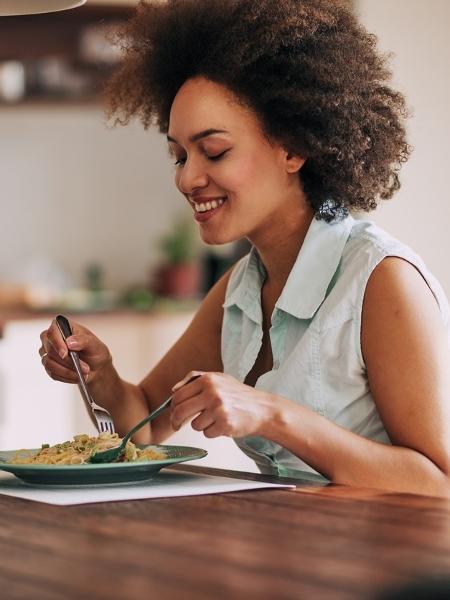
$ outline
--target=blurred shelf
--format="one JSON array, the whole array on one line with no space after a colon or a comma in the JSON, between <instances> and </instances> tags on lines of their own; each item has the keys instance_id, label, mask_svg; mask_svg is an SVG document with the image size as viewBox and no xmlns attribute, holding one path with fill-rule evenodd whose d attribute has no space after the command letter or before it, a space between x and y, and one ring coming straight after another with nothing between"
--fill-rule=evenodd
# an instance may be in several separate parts
<instances>
[{"instance_id":1,"label":"blurred shelf","mask_svg":"<svg viewBox=\"0 0 450 600\"><path fill-rule=\"evenodd\" d=\"M55 56L77 56L78 52L79 36L84 27L112 23L117 23L125 20L133 13L133 7L129 5L93 5L89 3L77 9L48 14L29 15L17 17L7 17L0 19L0 61L13 60L33 60L51 55Z\"/></svg>"},{"instance_id":2,"label":"blurred shelf","mask_svg":"<svg viewBox=\"0 0 450 600\"><path fill-rule=\"evenodd\" d=\"M0 109L13 109L22 107L57 106L89 106L98 103L103 81L108 77L120 59L119 51L113 45L109 37L112 29L127 20L134 10L135 2L109 2L91 2L77 9L54 13L1 18L0 23ZM18 102L11 102L6 88L11 85L11 72L2 72L2 68L16 70L17 85L21 91L11 99L19 98Z\"/></svg>"}]
</instances>

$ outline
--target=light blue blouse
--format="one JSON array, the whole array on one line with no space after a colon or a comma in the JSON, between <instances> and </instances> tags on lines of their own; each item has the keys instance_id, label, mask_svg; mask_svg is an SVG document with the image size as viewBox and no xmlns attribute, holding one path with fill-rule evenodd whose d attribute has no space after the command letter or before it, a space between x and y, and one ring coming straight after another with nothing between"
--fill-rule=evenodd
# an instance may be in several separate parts
<instances>
[{"instance_id":1,"label":"light blue blouse","mask_svg":"<svg viewBox=\"0 0 450 600\"><path fill-rule=\"evenodd\" d=\"M367 438L384 443L390 443L370 392L360 343L362 303L367 282L374 268L387 256L401 257L415 266L427 282L439 305L445 326L449 332L449 306L443 290L418 256L409 248L369 221L355 220L350 216L339 222L330 224L313 219L296 261L273 311L270 332L274 368L257 379L255 388L272 392L308 407L343 427ZM263 334L262 328L261 289L266 271L254 247L234 268L228 284L224 305L221 346L224 371L243 382L255 363L261 346ZM260 437L244 437L235 440L241 450L254 460L262 473L295 477L300 471L318 475L309 465L279 445Z\"/></svg>"}]
</instances>

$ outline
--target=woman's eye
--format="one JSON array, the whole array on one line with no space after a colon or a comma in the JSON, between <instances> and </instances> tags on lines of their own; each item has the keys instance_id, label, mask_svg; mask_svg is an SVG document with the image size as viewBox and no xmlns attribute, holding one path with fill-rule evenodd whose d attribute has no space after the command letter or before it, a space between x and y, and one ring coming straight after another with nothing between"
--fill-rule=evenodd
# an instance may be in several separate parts
<instances>
[{"instance_id":1,"label":"woman's eye","mask_svg":"<svg viewBox=\"0 0 450 600\"><path fill-rule=\"evenodd\" d=\"M205 152L204 155L208 161L217 161L221 159L229 150L228 149L223 151L218 154L215 154L211 155ZM174 165L178 167L180 166L184 166L187 160L187 157L183 157L177 158L174 164Z\"/></svg>"},{"instance_id":2,"label":"woman's eye","mask_svg":"<svg viewBox=\"0 0 450 600\"><path fill-rule=\"evenodd\" d=\"M206 154L207 159L213 161L217 161L225 155L228 151L229 150L226 150L218 154L212 155L210 155Z\"/></svg>"}]
</instances>

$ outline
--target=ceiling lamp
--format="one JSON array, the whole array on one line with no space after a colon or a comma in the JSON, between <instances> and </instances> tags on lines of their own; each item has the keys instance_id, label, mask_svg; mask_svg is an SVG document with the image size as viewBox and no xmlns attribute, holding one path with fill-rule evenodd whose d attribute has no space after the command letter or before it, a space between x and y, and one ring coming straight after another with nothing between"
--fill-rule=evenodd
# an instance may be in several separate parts
<instances>
[{"instance_id":1,"label":"ceiling lamp","mask_svg":"<svg viewBox=\"0 0 450 600\"><path fill-rule=\"evenodd\" d=\"M77 7L83 5L87 0L0 0L0 16L8 16L32 14L55 12Z\"/></svg>"}]
</instances>

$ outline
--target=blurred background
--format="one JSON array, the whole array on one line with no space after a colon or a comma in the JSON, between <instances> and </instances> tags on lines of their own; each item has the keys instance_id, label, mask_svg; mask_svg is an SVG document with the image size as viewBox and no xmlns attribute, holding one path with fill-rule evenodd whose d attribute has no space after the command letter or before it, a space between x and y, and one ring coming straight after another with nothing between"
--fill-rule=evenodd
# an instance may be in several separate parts
<instances>
[{"instance_id":1,"label":"blurred background","mask_svg":"<svg viewBox=\"0 0 450 600\"><path fill-rule=\"evenodd\" d=\"M0 448L32 447L44 442L54 443L78 433L92 430L76 388L48 380L38 358L39 334L56 312L62 312L92 328L111 347L116 365L124 377L137 382L186 328L200 299L222 272L248 249L245 243L206 248L200 243L185 203L173 185L173 169L164 137L154 130L144 131L139 123L113 128L107 126L99 94L103 80L111 73L121 56L109 40L112 27L130 17L135 1L89 0L83 7L58 13L16 17L0 17L0 198L1 214L0 291ZM449 38L450 1L440 0L354 0L354 8L367 28L377 34L382 50L393 52L394 84L406 94L412 114L409 124L409 140L416 150L402 172L402 190L370 217L419 252L450 296L449 241L450 210L447 181L450 128ZM211 455L201 463L232 468L253 469L252 463L226 439L206 440L187 426L170 441L207 448Z\"/></svg>"}]
</instances>

